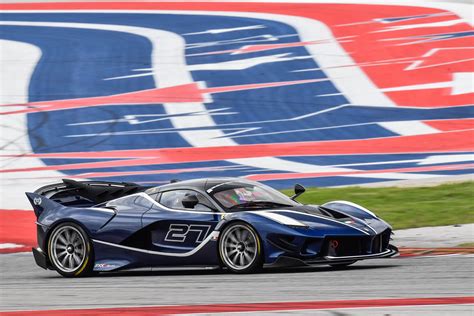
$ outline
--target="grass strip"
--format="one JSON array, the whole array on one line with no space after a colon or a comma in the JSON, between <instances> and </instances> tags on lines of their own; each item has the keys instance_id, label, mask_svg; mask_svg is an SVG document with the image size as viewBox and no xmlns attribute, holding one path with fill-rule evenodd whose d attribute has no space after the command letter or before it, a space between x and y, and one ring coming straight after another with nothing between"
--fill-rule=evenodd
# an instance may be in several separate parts
<instances>
[{"instance_id":1,"label":"grass strip","mask_svg":"<svg viewBox=\"0 0 474 316\"><path fill-rule=\"evenodd\" d=\"M428 187L386 187L376 188L354 187L332 188L308 188L308 190L296 200L305 204L321 204L334 200L344 200L353 202L361 205L372 211L392 225L394 229L398 229L433 226L439 226L459 224L474 223L474 182L464 182ZM286 195L292 195L292 190L283 190Z\"/></svg>"}]
</instances>

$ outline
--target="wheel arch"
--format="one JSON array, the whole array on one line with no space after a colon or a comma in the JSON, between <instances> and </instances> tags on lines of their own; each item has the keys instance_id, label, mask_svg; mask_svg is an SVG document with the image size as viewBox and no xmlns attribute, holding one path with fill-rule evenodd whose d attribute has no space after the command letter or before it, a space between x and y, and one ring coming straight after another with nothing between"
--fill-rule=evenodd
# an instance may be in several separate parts
<instances>
[{"instance_id":1,"label":"wheel arch","mask_svg":"<svg viewBox=\"0 0 474 316\"><path fill-rule=\"evenodd\" d=\"M55 228L62 224L67 223L73 223L81 227L87 235L88 239L92 239L91 234L89 230L84 224L77 220L73 218L62 218L53 223L48 229L45 236L43 243L43 245L40 245L41 249L45 250L45 253L48 258L49 261L49 257L48 244L51 237L52 232L56 229Z\"/></svg>"},{"instance_id":2,"label":"wheel arch","mask_svg":"<svg viewBox=\"0 0 474 316\"><path fill-rule=\"evenodd\" d=\"M255 232L259 240L259 244L262 257L265 264L270 263L274 261L273 254L276 250L274 250L275 247L269 242L268 237L271 234L281 233L284 234L292 234L291 228L288 227L271 219L252 213L241 212L243 213L232 213L225 217L223 222L220 223L216 228L220 233L221 236L225 228L234 223L243 223L249 225ZM217 249L218 253L219 249Z\"/></svg>"}]
</instances>

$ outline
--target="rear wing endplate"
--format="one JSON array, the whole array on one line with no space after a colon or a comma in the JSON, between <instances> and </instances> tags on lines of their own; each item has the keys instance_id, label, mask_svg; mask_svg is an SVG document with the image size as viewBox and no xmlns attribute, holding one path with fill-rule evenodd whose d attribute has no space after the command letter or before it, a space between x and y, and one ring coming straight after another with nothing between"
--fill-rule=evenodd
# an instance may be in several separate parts
<instances>
[{"instance_id":1,"label":"rear wing endplate","mask_svg":"<svg viewBox=\"0 0 474 316\"><path fill-rule=\"evenodd\" d=\"M36 193L26 192L28 193L25 193L33 208L35 214L37 218L39 217L42 212L48 209L52 209L57 208L62 206L62 205L47 198L46 197Z\"/></svg>"}]
</instances>

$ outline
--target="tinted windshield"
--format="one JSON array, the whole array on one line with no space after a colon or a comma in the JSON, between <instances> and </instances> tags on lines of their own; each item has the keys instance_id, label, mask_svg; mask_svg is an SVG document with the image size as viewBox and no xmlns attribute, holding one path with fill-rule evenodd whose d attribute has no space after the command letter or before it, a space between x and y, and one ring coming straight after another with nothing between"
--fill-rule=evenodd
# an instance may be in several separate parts
<instances>
[{"instance_id":1,"label":"tinted windshield","mask_svg":"<svg viewBox=\"0 0 474 316\"><path fill-rule=\"evenodd\" d=\"M229 182L218 186L209 193L212 197L228 211L239 211L245 209L272 208L273 207L288 207L295 206L296 203L283 194L269 187L260 184L258 185L254 184Z\"/></svg>"}]
</instances>

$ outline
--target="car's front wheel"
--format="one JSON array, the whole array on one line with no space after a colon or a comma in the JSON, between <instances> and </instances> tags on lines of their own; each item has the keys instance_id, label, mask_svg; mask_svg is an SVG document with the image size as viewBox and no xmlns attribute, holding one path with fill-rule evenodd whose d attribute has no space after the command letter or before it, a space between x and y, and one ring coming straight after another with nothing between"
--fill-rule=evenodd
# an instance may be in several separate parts
<instances>
[{"instance_id":1,"label":"car's front wheel","mask_svg":"<svg viewBox=\"0 0 474 316\"><path fill-rule=\"evenodd\" d=\"M259 236L252 227L244 223L239 222L234 224L231 224L223 230L219 243L219 251L221 259L224 265L230 270L237 273L249 273L257 271L262 267L262 253Z\"/></svg>"},{"instance_id":2,"label":"car's front wheel","mask_svg":"<svg viewBox=\"0 0 474 316\"><path fill-rule=\"evenodd\" d=\"M93 252L91 243L89 238L83 229L78 225L74 223L63 223L55 227L50 236L48 243L48 254L50 261L57 272L66 277L77 277L84 276L92 272L93 266Z\"/></svg>"}]
</instances>

